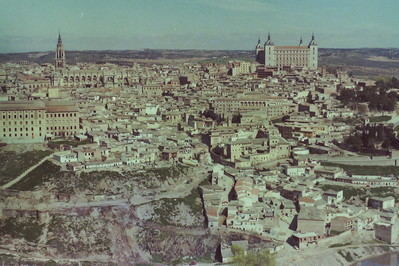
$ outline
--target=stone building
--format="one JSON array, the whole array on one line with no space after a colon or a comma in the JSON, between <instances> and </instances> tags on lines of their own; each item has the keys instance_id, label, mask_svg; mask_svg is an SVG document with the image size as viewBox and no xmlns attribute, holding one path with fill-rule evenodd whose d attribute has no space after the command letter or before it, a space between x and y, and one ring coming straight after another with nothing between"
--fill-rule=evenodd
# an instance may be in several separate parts
<instances>
[{"instance_id":1,"label":"stone building","mask_svg":"<svg viewBox=\"0 0 399 266\"><path fill-rule=\"evenodd\" d=\"M316 70L318 66L318 47L313 33L311 40L308 45L303 45L301 37L301 39L298 46L275 46L271 39L270 34L268 34L268 38L263 47L262 48L259 38L258 43L255 49L256 61L266 67L276 67L280 68L288 66L298 67L302 67L314 70Z\"/></svg>"},{"instance_id":2,"label":"stone building","mask_svg":"<svg viewBox=\"0 0 399 266\"><path fill-rule=\"evenodd\" d=\"M101 67L91 68L86 68L66 67L66 60L64 48L60 34L59 33L55 56L55 69L56 69L51 78L51 86L74 88L101 87L111 88L120 87L131 85L135 76L132 74L132 70L124 68L105 68Z\"/></svg>"},{"instance_id":3,"label":"stone building","mask_svg":"<svg viewBox=\"0 0 399 266\"><path fill-rule=\"evenodd\" d=\"M272 97L261 96L257 97L250 97L228 98L219 98L211 100L211 109L217 114L222 115L222 117L231 117L235 115L253 111L265 111L268 119L270 120L282 117L296 111L297 109L297 105L286 99L281 97Z\"/></svg>"},{"instance_id":4,"label":"stone building","mask_svg":"<svg viewBox=\"0 0 399 266\"><path fill-rule=\"evenodd\" d=\"M66 102L54 101L29 101L13 102L0 102L0 142L7 143L32 143L43 142L46 137L62 136L73 136L79 132L79 114L78 110L74 104Z\"/></svg>"},{"instance_id":5,"label":"stone building","mask_svg":"<svg viewBox=\"0 0 399 266\"><path fill-rule=\"evenodd\" d=\"M63 69L62 71L54 73L53 82L53 86L72 88L85 88L106 87L111 88L129 86L132 82L132 72L126 69L112 69L90 68L85 69Z\"/></svg>"}]
</instances>

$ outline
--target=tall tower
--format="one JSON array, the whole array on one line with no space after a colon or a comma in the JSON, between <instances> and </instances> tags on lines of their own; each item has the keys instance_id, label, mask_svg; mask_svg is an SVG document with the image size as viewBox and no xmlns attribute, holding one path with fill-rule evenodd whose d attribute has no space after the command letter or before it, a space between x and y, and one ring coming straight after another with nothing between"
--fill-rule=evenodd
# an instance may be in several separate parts
<instances>
[{"instance_id":1,"label":"tall tower","mask_svg":"<svg viewBox=\"0 0 399 266\"><path fill-rule=\"evenodd\" d=\"M311 41L310 41L308 46L309 50L308 64L308 68L310 69L317 70L318 66L318 46L315 40L315 37L313 32L312 34Z\"/></svg>"},{"instance_id":2,"label":"tall tower","mask_svg":"<svg viewBox=\"0 0 399 266\"><path fill-rule=\"evenodd\" d=\"M55 67L58 68L64 68L65 66L65 53L62 41L60 34L59 33L57 46L56 48L55 63Z\"/></svg>"},{"instance_id":3,"label":"tall tower","mask_svg":"<svg viewBox=\"0 0 399 266\"><path fill-rule=\"evenodd\" d=\"M275 66L276 62L275 54L274 50L274 44L271 39L270 33L268 33L268 36L266 41L264 45L264 53L265 57L264 62L265 66L271 67L269 66Z\"/></svg>"},{"instance_id":4,"label":"tall tower","mask_svg":"<svg viewBox=\"0 0 399 266\"><path fill-rule=\"evenodd\" d=\"M255 49L256 59L257 62L261 64L264 64L264 47L261 46L261 41L259 36L258 42Z\"/></svg>"}]
</instances>

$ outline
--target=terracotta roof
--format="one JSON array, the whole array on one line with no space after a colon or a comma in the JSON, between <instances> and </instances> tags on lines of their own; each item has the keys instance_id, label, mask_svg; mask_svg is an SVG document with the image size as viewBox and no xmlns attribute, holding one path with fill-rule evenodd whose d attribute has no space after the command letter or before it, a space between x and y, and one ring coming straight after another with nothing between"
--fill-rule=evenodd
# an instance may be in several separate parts
<instances>
[{"instance_id":1,"label":"terracotta roof","mask_svg":"<svg viewBox=\"0 0 399 266\"><path fill-rule=\"evenodd\" d=\"M39 101L6 101L4 102L0 102L0 110L3 111L10 111L29 110L44 110L45 108L45 106L43 102Z\"/></svg>"},{"instance_id":2,"label":"terracotta roof","mask_svg":"<svg viewBox=\"0 0 399 266\"><path fill-rule=\"evenodd\" d=\"M308 197L302 197L298 200L301 202L313 203L316 201Z\"/></svg>"},{"instance_id":3,"label":"terracotta roof","mask_svg":"<svg viewBox=\"0 0 399 266\"><path fill-rule=\"evenodd\" d=\"M206 212L208 217L211 216L217 217L218 215L218 209L214 207L208 207L207 209L206 207Z\"/></svg>"},{"instance_id":4,"label":"terracotta roof","mask_svg":"<svg viewBox=\"0 0 399 266\"><path fill-rule=\"evenodd\" d=\"M46 104L46 108L47 112L77 112L78 110L75 104L71 102L61 101L47 101Z\"/></svg>"}]
</instances>

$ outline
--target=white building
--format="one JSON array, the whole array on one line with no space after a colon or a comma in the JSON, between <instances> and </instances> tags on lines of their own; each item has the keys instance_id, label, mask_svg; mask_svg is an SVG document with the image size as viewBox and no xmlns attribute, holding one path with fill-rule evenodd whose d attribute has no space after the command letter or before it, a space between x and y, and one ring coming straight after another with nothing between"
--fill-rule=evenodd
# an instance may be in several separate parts
<instances>
[{"instance_id":1,"label":"white building","mask_svg":"<svg viewBox=\"0 0 399 266\"><path fill-rule=\"evenodd\" d=\"M298 46L275 46L271 39L270 35L269 33L268 38L263 47L261 47L259 39L258 44L256 47L256 58L259 63L263 64L267 67L277 67L281 68L286 66L303 67L314 70L318 69L318 47L313 34L311 40L307 46L302 44L302 37Z\"/></svg>"}]
</instances>

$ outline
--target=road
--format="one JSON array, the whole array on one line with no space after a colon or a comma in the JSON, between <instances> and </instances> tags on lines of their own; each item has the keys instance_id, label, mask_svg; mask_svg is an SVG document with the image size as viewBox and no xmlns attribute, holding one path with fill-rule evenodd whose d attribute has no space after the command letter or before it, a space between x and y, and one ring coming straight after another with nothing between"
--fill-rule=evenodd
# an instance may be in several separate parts
<instances>
[{"instance_id":1,"label":"road","mask_svg":"<svg viewBox=\"0 0 399 266\"><path fill-rule=\"evenodd\" d=\"M54 153L45 157L37 163L26 170L21 174L17 177L0 187L0 189L6 189L12 186L17 183L21 180L28 174L44 162L52 157Z\"/></svg>"}]
</instances>

